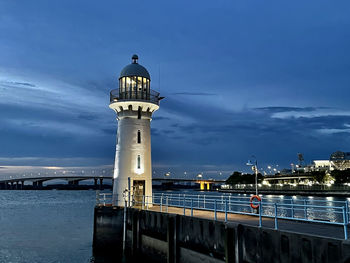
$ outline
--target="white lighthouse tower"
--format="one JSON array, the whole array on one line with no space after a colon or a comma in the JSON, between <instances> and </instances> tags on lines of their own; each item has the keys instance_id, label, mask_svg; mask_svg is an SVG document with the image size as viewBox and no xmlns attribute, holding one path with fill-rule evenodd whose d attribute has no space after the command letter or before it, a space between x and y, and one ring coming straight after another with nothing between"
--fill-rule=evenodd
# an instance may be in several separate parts
<instances>
[{"instance_id":1,"label":"white lighthouse tower","mask_svg":"<svg viewBox=\"0 0 350 263\"><path fill-rule=\"evenodd\" d=\"M144 196L152 197L152 175L151 152L151 142L150 123L152 119L152 114L159 109L159 101L163 98L159 97L159 93L150 89L150 76L146 68L138 64L138 55L132 55L132 63L123 68L119 77L119 89L112 90L110 93L110 103L109 107L115 111L117 115L118 124L114 172L113 195L117 205L124 206L123 192L129 189L130 193L125 197L132 196L133 204L141 204Z\"/></svg>"}]
</instances>

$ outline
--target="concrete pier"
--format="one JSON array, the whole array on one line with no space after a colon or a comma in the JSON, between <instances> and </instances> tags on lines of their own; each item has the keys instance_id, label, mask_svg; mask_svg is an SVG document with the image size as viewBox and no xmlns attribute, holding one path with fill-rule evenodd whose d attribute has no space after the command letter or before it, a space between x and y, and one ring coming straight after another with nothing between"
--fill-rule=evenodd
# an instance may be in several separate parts
<instances>
[{"instance_id":1,"label":"concrete pier","mask_svg":"<svg viewBox=\"0 0 350 263\"><path fill-rule=\"evenodd\" d=\"M305 262L330 262L341 263L350 262L350 242L336 238L322 237L305 233L296 233L284 230L276 230L266 227L261 227L230 221L226 223L222 221L210 219L202 217L193 217L172 213L163 213L155 211L127 208L126 256L133 259L141 257L142 262L184 262L188 263L219 262L234 262L238 263L247 262ZM109 255L121 259L122 254L123 208L117 207L96 207L94 219L94 255ZM154 206L153 210L158 209Z\"/></svg>"}]
</instances>

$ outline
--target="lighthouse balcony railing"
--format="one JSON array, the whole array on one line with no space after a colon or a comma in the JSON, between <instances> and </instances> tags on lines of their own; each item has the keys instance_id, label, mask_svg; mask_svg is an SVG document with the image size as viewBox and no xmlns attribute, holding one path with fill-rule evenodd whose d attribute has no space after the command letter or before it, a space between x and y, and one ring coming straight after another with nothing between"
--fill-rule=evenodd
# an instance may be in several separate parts
<instances>
[{"instance_id":1,"label":"lighthouse balcony railing","mask_svg":"<svg viewBox=\"0 0 350 263\"><path fill-rule=\"evenodd\" d=\"M115 89L110 92L110 103L112 103L122 101L137 101L148 102L153 103L159 105L159 99L160 101L159 93L153 90L150 90L150 92L142 91L120 91L120 89Z\"/></svg>"}]
</instances>

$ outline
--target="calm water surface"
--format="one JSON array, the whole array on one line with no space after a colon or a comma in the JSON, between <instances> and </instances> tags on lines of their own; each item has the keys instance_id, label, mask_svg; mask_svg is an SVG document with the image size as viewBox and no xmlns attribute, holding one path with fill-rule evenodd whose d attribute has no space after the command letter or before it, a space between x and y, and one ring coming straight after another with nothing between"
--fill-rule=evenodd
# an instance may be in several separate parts
<instances>
[{"instance_id":1,"label":"calm water surface","mask_svg":"<svg viewBox=\"0 0 350 263\"><path fill-rule=\"evenodd\" d=\"M15 263L20 262L90 262L93 230L93 212L96 198L95 191L0 191L0 262L11 262Z\"/></svg>"},{"instance_id":2,"label":"calm water surface","mask_svg":"<svg viewBox=\"0 0 350 263\"><path fill-rule=\"evenodd\" d=\"M19 263L20 262L60 262L64 263L69 262L73 263L78 262L90 262L92 255L93 221L93 214L96 198L95 191L0 191L0 263L5 262ZM294 197L298 199L307 198L312 204L315 200L334 201L336 200L341 201L346 200L345 198L319 197ZM221 194L214 192L202 192L189 190L171 192L178 194ZM266 199L279 197L280 199L291 200L290 196L271 196L265 196ZM329 217L335 216L331 211Z\"/></svg>"}]
</instances>

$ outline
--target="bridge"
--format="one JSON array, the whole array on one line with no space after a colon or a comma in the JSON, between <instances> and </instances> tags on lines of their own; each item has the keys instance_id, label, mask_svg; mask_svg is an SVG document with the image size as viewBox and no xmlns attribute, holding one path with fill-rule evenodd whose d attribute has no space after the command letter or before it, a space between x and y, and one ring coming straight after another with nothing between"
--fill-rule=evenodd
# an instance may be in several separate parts
<instances>
[{"instance_id":1,"label":"bridge","mask_svg":"<svg viewBox=\"0 0 350 263\"><path fill-rule=\"evenodd\" d=\"M112 176L98 175L71 175L67 176L61 175L49 175L51 176L22 177L8 178L4 179L0 179L0 189L11 190L36 189L41 189L44 187L43 183L48 181L57 180L62 180L67 181L67 185L71 188L74 188L74 186L78 186L80 181L90 180L94 180L94 188L98 189L103 187L103 180L113 180ZM201 190L211 190L213 185L225 183L225 180L207 179L198 178L196 179L165 178L153 178L152 181L155 182L159 182L163 185L171 185L183 183L190 183L199 184Z\"/></svg>"},{"instance_id":2,"label":"bridge","mask_svg":"<svg viewBox=\"0 0 350 263\"><path fill-rule=\"evenodd\" d=\"M71 188L77 187L81 181L88 180L94 180L94 188L99 189L103 189L103 180L112 180L112 176L42 176L40 177L27 177L9 178L0 180L0 189L11 190L35 189L40 189L44 188L43 183L51 180L63 180L67 181L67 185ZM26 182L30 182L32 185L25 185Z\"/></svg>"}]
</instances>

